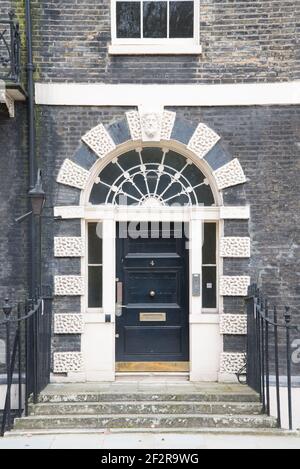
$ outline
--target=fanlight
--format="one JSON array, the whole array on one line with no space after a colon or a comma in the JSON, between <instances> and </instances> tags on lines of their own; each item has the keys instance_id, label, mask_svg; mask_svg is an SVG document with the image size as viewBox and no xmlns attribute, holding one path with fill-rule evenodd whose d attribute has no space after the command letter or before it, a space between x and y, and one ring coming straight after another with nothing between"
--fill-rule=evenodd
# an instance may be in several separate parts
<instances>
[{"instance_id":1,"label":"fanlight","mask_svg":"<svg viewBox=\"0 0 300 469\"><path fill-rule=\"evenodd\" d=\"M90 198L90 203L94 205L106 204L117 205L134 205L148 207L156 207L177 205L184 206L202 205L209 206L214 205L214 197L208 181L198 167L190 160L175 152L158 148L146 148L139 150L133 150L114 159L102 170L93 187Z\"/></svg>"}]
</instances>

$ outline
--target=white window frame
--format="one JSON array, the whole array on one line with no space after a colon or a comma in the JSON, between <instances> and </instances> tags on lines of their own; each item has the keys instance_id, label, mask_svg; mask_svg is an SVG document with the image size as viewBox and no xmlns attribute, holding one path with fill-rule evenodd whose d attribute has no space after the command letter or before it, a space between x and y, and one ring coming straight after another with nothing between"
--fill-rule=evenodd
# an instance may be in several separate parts
<instances>
[{"instance_id":1,"label":"white window frame","mask_svg":"<svg viewBox=\"0 0 300 469\"><path fill-rule=\"evenodd\" d=\"M111 21L112 43L109 48L109 53L113 55L121 55L156 54L160 55L167 54L185 54L192 54L190 55L200 54L202 50L200 43L200 0L194 0L194 38L142 38L127 38L123 39L117 38L116 11L116 4L118 0L111 0ZM123 0L131 2L143 0ZM141 9L141 22L142 20L143 9ZM156 2L160 0L152 0ZM189 0L181 0L185 2Z\"/></svg>"},{"instance_id":2,"label":"white window frame","mask_svg":"<svg viewBox=\"0 0 300 469\"><path fill-rule=\"evenodd\" d=\"M202 313L219 313L221 310L220 305L219 282L221 266L220 265L220 261L219 248L221 239L220 232L220 220L203 220L203 227L205 223L211 223L216 225L216 264L204 264L202 260L201 275L202 280L203 278L203 267L216 267L216 307L212 308L204 307L203 304L204 297L203 292L203 281L201 280L201 301L202 305L201 304ZM204 237L204 230L203 232L203 239Z\"/></svg>"},{"instance_id":3,"label":"white window frame","mask_svg":"<svg viewBox=\"0 0 300 469\"><path fill-rule=\"evenodd\" d=\"M103 264L104 266L103 257L103 242L102 245L102 264L89 264L89 243L88 241L89 225L95 223L99 223L103 224L102 220L93 219L95 220L90 220L86 221L85 226L85 235L86 243L85 252L86 256L85 260L86 266L86 282L85 280L86 285L85 289L86 293L86 298L85 311L93 313L103 313L103 293L104 285ZM89 267L102 267L102 296L101 300L102 306L100 307L89 307Z\"/></svg>"}]
</instances>

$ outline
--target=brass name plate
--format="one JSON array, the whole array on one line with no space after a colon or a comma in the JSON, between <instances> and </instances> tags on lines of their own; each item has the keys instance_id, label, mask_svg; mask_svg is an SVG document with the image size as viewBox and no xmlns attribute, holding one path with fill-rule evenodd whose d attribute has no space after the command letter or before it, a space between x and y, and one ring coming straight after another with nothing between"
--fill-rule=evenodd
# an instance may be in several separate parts
<instances>
[{"instance_id":1,"label":"brass name plate","mask_svg":"<svg viewBox=\"0 0 300 469\"><path fill-rule=\"evenodd\" d=\"M166 322L166 313L161 312L157 313L153 312L148 312L150 313L140 313L140 322Z\"/></svg>"}]
</instances>

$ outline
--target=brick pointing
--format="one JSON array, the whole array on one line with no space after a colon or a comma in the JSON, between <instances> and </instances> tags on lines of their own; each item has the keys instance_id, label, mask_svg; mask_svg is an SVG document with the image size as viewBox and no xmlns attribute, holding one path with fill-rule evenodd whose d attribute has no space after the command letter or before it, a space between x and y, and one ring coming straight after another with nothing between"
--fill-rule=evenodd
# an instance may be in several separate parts
<instances>
[{"instance_id":1,"label":"brick pointing","mask_svg":"<svg viewBox=\"0 0 300 469\"><path fill-rule=\"evenodd\" d=\"M28 187L27 146L26 123L26 112L25 105L16 105L16 119L8 119L6 111L4 114L0 113L0 232L0 306L5 297L9 297L13 303L23 300L27 296L28 240L28 223L16 224L15 218L22 215L28 211L27 199L26 194ZM0 339L5 337L4 327L0 325ZM0 308L0 322L3 318L2 311ZM0 363L0 373L3 367Z\"/></svg>"},{"instance_id":2,"label":"brick pointing","mask_svg":"<svg viewBox=\"0 0 300 469\"><path fill-rule=\"evenodd\" d=\"M224 271L225 275L251 274L252 278L261 282L266 293L281 306L282 298L287 298L293 308L299 307L299 288L297 280L299 249L299 199L298 178L299 164L298 131L300 110L295 107L276 107L238 108L205 108L197 109L185 108L175 109L180 116L192 122L202 121L217 131L222 137L222 143L231 155L239 157L249 182L239 189L245 203L251 205L251 218L248 233L248 225L246 221L230 220L225 222L225 235L250 236L252 244L252 259L224 259ZM41 107L39 111L43 124L43 137L40 143L40 151L43 155L44 169L48 192L54 204L56 200L58 187L55 181L55 176L66 156L71 158L78 146L82 134L101 121L107 124L115 122L117 118L122 118L126 109L59 107ZM225 313L240 313L243 308L243 300L238 298L226 298L224 302ZM79 224L75 235L79 235ZM70 203L67 198L64 203ZM68 222L63 222L66 228ZM69 235L74 235L71 229Z\"/></svg>"},{"instance_id":3,"label":"brick pointing","mask_svg":"<svg viewBox=\"0 0 300 469\"><path fill-rule=\"evenodd\" d=\"M112 83L224 83L247 82L284 81L299 79L299 61L296 56L297 52L297 24L299 24L299 4L297 0L286 1L268 0L200 0L200 39L203 49L202 56L109 56L107 47L111 42L110 0L59 0L33 0L34 57L37 68L36 79L43 81L97 82Z\"/></svg>"}]
</instances>

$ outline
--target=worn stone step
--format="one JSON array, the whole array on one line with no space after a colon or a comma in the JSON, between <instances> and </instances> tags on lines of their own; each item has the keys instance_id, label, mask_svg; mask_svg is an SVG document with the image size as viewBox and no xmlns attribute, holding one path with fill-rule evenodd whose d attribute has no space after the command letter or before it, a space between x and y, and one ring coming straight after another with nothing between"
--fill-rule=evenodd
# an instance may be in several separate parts
<instances>
[{"instance_id":1,"label":"worn stone step","mask_svg":"<svg viewBox=\"0 0 300 469\"><path fill-rule=\"evenodd\" d=\"M72 402L76 403L83 402L133 402L139 402L143 401L154 402L175 402L183 401L186 402L235 402L239 403L254 402L259 402L259 396L254 392L232 393L206 393L202 392L196 393L146 393L142 392L136 393L114 393L110 392L106 393L90 392L86 393L43 393L39 395L38 402L41 403L65 403Z\"/></svg>"},{"instance_id":2,"label":"worn stone step","mask_svg":"<svg viewBox=\"0 0 300 469\"><path fill-rule=\"evenodd\" d=\"M263 436L270 436L294 438L300 438L300 431L292 431L275 428L222 428L212 427L208 428L204 427L190 428L179 428L173 427L171 428L129 428L131 429L125 428L108 429L60 429L18 430L13 430L5 434L5 438L28 437L44 435L84 435L101 435L110 433L111 434L159 434L160 436L166 434L180 434L187 435L191 434L208 435L224 435Z\"/></svg>"},{"instance_id":3,"label":"worn stone step","mask_svg":"<svg viewBox=\"0 0 300 469\"><path fill-rule=\"evenodd\" d=\"M206 414L198 415L191 414L175 415L112 415L95 416L87 415L74 415L64 416L60 415L46 416L32 416L15 420L15 430L46 429L62 429L81 428L86 429L115 428L133 428L142 429L147 428L151 429L158 428L202 428L200 427L213 428L275 428L277 424L275 419L264 416L234 415L236 416L222 415L210 415Z\"/></svg>"},{"instance_id":4,"label":"worn stone step","mask_svg":"<svg viewBox=\"0 0 300 469\"><path fill-rule=\"evenodd\" d=\"M47 415L68 415L72 414L77 415L129 414L209 414L226 414L230 415L241 414L262 414L262 407L260 403L210 402L199 402L201 403L182 401L177 402L171 401L163 401L155 402L147 401L139 402L125 402L87 403L75 403L71 402L65 403L46 403L29 406L29 414L38 416Z\"/></svg>"}]
</instances>

